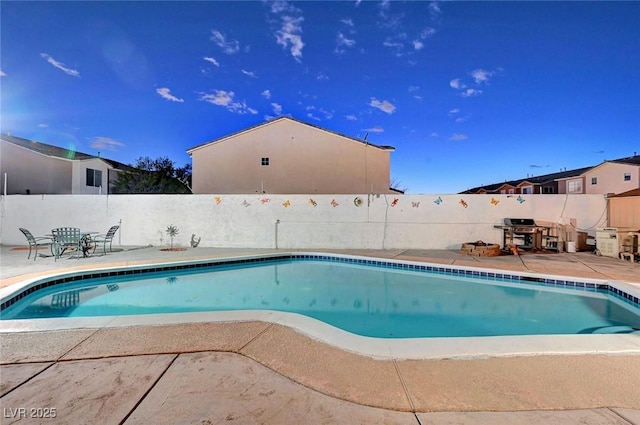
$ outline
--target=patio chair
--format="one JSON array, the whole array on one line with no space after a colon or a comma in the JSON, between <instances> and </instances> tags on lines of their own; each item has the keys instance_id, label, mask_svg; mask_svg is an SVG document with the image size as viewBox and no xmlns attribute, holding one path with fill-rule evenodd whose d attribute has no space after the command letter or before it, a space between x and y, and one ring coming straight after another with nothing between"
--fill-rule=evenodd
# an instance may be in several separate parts
<instances>
[{"instance_id":1,"label":"patio chair","mask_svg":"<svg viewBox=\"0 0 640 425\"><path fill-rule=\"evenodd\" d=\"M72 249L80 253L85 253L82 247L83 235L79 228L67 227L62 227L60 228L52 229L52 234L53 236L55 255L58 259L67 249Z\"/></svg>"},{"instance_id":2,"label":"patio chair","mask_svg":"<svg viewBox=\"0 0 640 425\"><path fill-rule=\"evenodd\" d=\"M18 228L25 236L29 244L29 249L28 260L30 257L33 248L35 250L34 261L35 261L38 254L38 250L40 246L49 246L51 251L52 255L55 255L54 250L54 242L52 238L44 236L42 237L34 237L28 229L22 228Z\"/></svg>"},{"instance_id":3,"label":"patio chair","mask_svg":"<svg viewBox=\"0 0 640 425\"><path fill-rule=\"evenodd\" d=\"M115 225L110 228L106 234L101 235L97 235L91 238L94 245L93 254L96 249L99 243L103 245L103 253L106 254L106 244L109 243L109 251L112 252L112 241L114 237L120 226L119 225Z\"/></svg>"}]
</instances>

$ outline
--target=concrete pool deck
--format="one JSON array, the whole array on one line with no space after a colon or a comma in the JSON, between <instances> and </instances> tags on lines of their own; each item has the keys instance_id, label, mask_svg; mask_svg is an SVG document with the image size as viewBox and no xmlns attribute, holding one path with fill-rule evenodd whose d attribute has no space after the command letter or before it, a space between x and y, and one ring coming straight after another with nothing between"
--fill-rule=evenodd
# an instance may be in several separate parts
<instances>
[{"instance_id":1,"label":"concrete pool deck","mask_svg":"<svg viewBox=\"0 0 640 425\"><path fill-rule=\"evenodd\" d=\"M465 424L533 424L541 423L640 424L640 352L619 354L529 355L459 359L420 360L378 359L338 348L279 323L252 321L222 323L202 322L15 332L0 325L0 405L4 423L89 423L193 423L202 424L225 423L330 423ZM534 254L482 258L465 256L455 251L411 250L332 250L327 252L557 275L612 280L636 289L640 288L640 265L586 253ZM0 288L27 279L62 271L281 252L273 250L199 248L178 252L162 252L156 247L124 248L108 255L77 259L38 258L36 262L26 259L27 252L4 246L0 248L2 273ZM33 416L49 414L55 408L55 419L38 419ZM640 336L629 335L637 340L640 351Z\"/></svg>"}]
</instances>

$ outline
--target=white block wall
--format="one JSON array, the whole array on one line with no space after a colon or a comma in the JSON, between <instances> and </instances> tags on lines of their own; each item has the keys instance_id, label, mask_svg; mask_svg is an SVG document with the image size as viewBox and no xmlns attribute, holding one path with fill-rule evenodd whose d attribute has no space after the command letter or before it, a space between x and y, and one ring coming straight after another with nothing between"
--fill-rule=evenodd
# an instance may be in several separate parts
<instances>
[{"instance_id":1,"label":"white block wall","mask_svg":"<svg viewBox=\"0 0 640 425\"><path fill-rule=\"evenodd\" d=\"M502 224L504 217L533 218L538 221L567 224L574 218L578 229L588 229L593 236L596 227L606 226L606 200L602 195L360 195L362 206L355 206L354 195L251 195L10 195L1 197L0 243L7 245L24 245L26 241L18 229L23 226L36 235L48 234L54 227L71 226L90 231L106 232L111 225L120 224L121 229L114 243L122 246L169 245L166 227L173 224L180 229L173 245L189 247L192 233L201 238L200 246L214 247L275 248L277 242L278 248L391 249L459 249L461 243L482 240L489 243L502 243L502 232L492 226Z\"/></svg>"}]
</instances>

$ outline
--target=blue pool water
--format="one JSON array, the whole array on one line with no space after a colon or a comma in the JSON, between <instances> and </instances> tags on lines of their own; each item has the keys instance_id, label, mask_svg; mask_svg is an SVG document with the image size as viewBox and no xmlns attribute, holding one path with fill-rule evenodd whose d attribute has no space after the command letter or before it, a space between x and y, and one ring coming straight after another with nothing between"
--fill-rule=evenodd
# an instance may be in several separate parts
<instances>
[{"instance_id":1,"label":"blue pool water","mask_svg":"<svg viewBox=\"0 0 640 425\"><path fill-rule=\"evenodd\" d=\"M421 271L376 267L368 265L297 259L217 266L212 268L187 269L88 279L46 287L23 297L2 311L1 320L20 319L239 310L271 310L297 313L314 318L350 332L366 336L387 338L452 337L547 334L610 333L635 333L640 327L640 308L605 291L567 289L520 281L442 275Z\"/></svg>"}]
</instances>

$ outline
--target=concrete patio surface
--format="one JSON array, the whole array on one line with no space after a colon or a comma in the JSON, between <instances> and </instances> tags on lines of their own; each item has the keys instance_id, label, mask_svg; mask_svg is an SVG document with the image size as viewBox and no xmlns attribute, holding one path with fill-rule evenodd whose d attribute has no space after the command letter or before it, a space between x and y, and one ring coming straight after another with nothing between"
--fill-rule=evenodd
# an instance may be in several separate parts
<instances>
[{"instance_id":1,"label":"concrete patio surface","mask_svg":"<svg viewBox=\"0 0 640 425\"><path fill-rule=\"evenodd\" d=\"M252 424L420 424L640 424L640 354L609 354L539 355L429 360L377 359L338 348L282 324L256 320L224 323L203 322L16 332L0 326L0 423L86 424L208 424L229 423ZM466 256L454 251L408 250L403 251L333 250L328 252L426 262L613 280L636 289L640 288L640 264L584 253L537 254L481 258ZM27 251L1 246L2 288L23 280L62 271L270 253L277 250L199 248L178 252L162 252L156 247L126 247L109 254L79 259L38 258L35 262L26 259Z\"/></svg>"}]
</instances>

